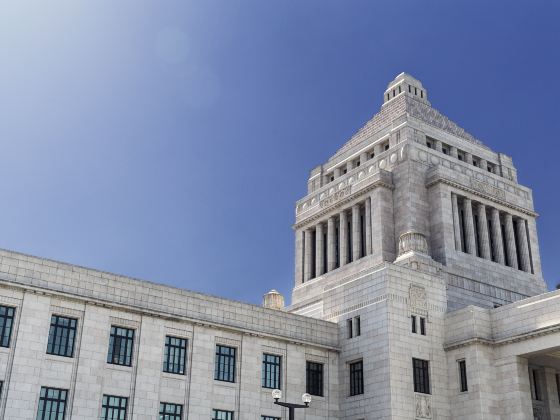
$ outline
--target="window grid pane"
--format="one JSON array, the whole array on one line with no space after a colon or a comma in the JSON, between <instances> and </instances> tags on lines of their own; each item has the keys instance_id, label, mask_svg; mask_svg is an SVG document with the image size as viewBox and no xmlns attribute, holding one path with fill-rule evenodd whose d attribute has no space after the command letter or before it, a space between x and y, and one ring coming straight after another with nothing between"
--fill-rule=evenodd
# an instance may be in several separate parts
<instances>
[{"instance_id":1,"label":"window grid pane","mask_svg":"<svg viewBox=\"0 0 560 420\"><path fill-rule=\"evenodd\" d=\"M306 378L306 392L312 395L319 396L323 396L323 364L314 362L307 361Z\"/></svg>"},{"instance_id":2,"label":"window grid pane","mask_svg":"<svg viewBox=\"0 0 560 420\"><path fill-rule=\"evenodd\" d=\"M101 420L126 420L128 398L124 397L115 396L109 395L104 395L103 398L102 409L102 413Z\"/></svg>"},{"instance_id":3,"label":"window grid pane","mask_svg":"<svg viewBox=\"0 0 560 420\"><path fill-rule=\"evenodd\" d=\"M9 347L10 343L14 317L15 313L15 308L11 307L4 306L0 306L0 347Z\"/></svg>"},{"instance_id":4,"label":"window grid pane","mask_svg":"<svg viewBox=\"0 0 560 420\"><path fill-rule=\"evenodd\" d=\"M359 361L350 364L350 396L358 395L363 394L364 390L363 383L363 361Z\"/></svg>"},{"instance_id":5,"label":"window grid pane","mask_svg":"<svg viewBox=\"0 0 560 420\"><path fill-rule=\"evenodd\" d=\"M414 391L418 393L430 394L429 366L429 362L425 360L413 358L413 371L414 387Z\"/></svg>"},{"instance_id":6,"label":"window grid pane","mask_svg":"<svg viewBox=\"0 0 560 420\"><path fill-rule=\"evenodd\" d=\"M213 411L213 415L212 420L234 420L234 413L230 411L218 410L214 409Z\"/></svg>"},{"instance_id":7,"label":"window grid pane","mask_svg":"<svg viewBox=\"0 0 560 420\"><path fill-rule=\"evenodd\" d=\"M40 396L37 414L37 420L64 420L67 396L67 390L62 389L42 387L40 392Z\"/></svg>"},{"instance_id":8,"label":"window grid pane","mask_svg":"<svg viewBox=\"0 0 560 420\"><path fill-rule=\"evenodd\" d=\"M127 366L131 366L132 362L132 356L134 337L134 330L120 327L112 326L111 331L109 345L109 350L107 359L107 363Z\"/></svg>"},{"instance_id":9,"label":"window grid pane","mask_svg":"<svg viewBox=\"0 0 560 420\"><path fill-rule=\"evenodd\" d=\"M183 406L179 404L168 403L162 402L161 404L160 402L159 420L181 420L182 418Z\"/></svg>"},{"instance_id":10,"label":"window grid pane","mask_svg":"<svg viewBox=\"0 0 560 420\"><path fill-rule=\"evenodd\" d=\"M74 345L76 333L77 320L76 319L53 315L51 318L51 322L47 349L47 353L50 354L66 357L73 357L74 351Z\"/></svg>"},{"instance_id":11,"label":"window grid pane","mask_svg":"<svg viewBox=\"0 0 560 420\"><path fill-rule=\"evenodd\" d=\"M215 369L215 380L230 382L235 382L236 349L232 347L218 345L216 346Z\"/></svg>"},{"instance_id":12,"label":"window grid pane","mask_svg":"<svg viewBox=\"0 0 560 420\"><path fill-rule=\"evenodd\" d=\"M281 389L281 356L274 355L268 354L263 354L262 381L262 387L272 389Z\"/></svg>"},{"instance_id":13,"label":"window grid pane","mask_svg":"<svg viewBox=\"0 0 560 420\"><path fill-rule=\"evenodd\" d=\"M187 341L186 339L169 336L166 336L164 358L163 371L168 373L181 374L185 374L186 357L187 347Z\"/></svg>"}]
</instances>

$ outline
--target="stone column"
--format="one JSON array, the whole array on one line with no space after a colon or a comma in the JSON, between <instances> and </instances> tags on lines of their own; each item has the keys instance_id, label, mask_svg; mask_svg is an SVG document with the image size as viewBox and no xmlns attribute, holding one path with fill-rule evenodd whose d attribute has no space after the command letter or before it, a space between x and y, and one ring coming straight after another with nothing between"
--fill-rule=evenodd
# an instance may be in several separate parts
<instances>
[{"instance_id":1,"label":"stone column","mask_svg":"<svg viewBox=\"0 0 560 420\"><path fill-rule=\"evenodd\" d=\"M464 235L465 233L466 252L476 256L476 246L474 224L473 219L472 208L472 204L471 199L465 197L463 200L463 213L465 230Z\"/></svg>"},{"instance_id":2,"label":"stone column","mask_svg":"<svg viewBox=\"0 0 560 420\"><path fill-rule=\"evenodd\" d=\"M360 204L355 204L352 208L352 251L353 261L357 261L361 256L361 227L360 208Z\"/></svg>"},{"instance_id":3,"label":"stone column","mask_svg":"<svg viewBox=\"0 0 560 420\"><path fill-rule=\"evenodd\" d=\"M393 202L393 190L383 187L378 187L373 190L371 194L371 216L372 238L372 254L376 260L383 261L394 261L396 257L396 253Z\"/></svg>"},{"instance_id":4,"label":"stone column","mask_svg":"<svg viewBox=\"0 0 560 420\"><path fill-rule=\"evenodd\" d=\"M487 171L488 167L487 162L486 160L481 158L480 161L480 168L486 171Z\"/></svg>"},{"instance_id":5,"label":"stone column","mask_svg":"<svg viewBox=\"0 0 560 420\"><path fill-rule=\"evenodd\" d=\"M372 223L371 216L371 197L367 197L365 203L365 211L364 215L365 223L365 228L366 250L366 255L370 255L372 252L372 240L371 233L372 235L371 221Z\"/></svg>"},{"instance_id":6,"label":"stone column","mask_svg":"<svg viewBox=\"0 0 560 420\"><path fill-rule=\"evenodd\" d=\"M303 244L304 240L303 239L304 232L301 230L296 230L295 235L295 284L297 285L301 284L304 280L303 273L304 268L303 265L303 259L304 255Z\"/></svg>"},{"instance_id":7,"label":"stone column","mask_svg":"<svg viewBox=\"0 0 560 420\"><path fill-rule=\"evenodd\" d=\"M450 146L450 156L455 157L453 158L458 158L458 151L456 147L454 146Z\"/></svg>"},{"instance_id":8,"label":"stone column","mask_svg":"<svg viewBox=\"0 0 560 420\"><path fill-rule=\"evenodd\" d=\"M443 146L441 141L437 140L435 140L435 144L434 146L436 151L441 152L442 152Z\"/></svg>"},{"instance_id":9,"label":"stone column","mask_svg":"<svg viewBox=\"0 0 560 420\"><path fill-rule=\"evenodd\" d=\"M458 251L462 251L462 247L461 232L460 223L459 210L457 196L455 193L451 193L452 202L453 224L454 228L455 248Z\"/></svg>"},{"instance_id":10,"label":"stone column","mask_svg":"<svg viewBox=\"0 0 560 420\"><path fill-rule=\"evenodd\" d=\"M473 160L472 155L471 153L465 152L465 159L466 163L473 164Z\"/></svg>"},{"instance_id":11,"label":"stone column","mask_svg":"<svg viewBox=\"0 0 560 420\"><path fill-rule=\"evenodd\" d=\"M334 270L336 267L336 259L335 246L336 248L335 239L335 217L329 217L327 224L327 272Z\"/></svg>"},{"instance_id":12,"label":"stone column","mask_svg":"<svg viewBox=\"0 0 560 420\"><path fill-rule=\"evenodd\" d=\"M339 178L341 174L341 168L339 167L335 168L334 167L333 175L335 179Z\"/></svg>"},{"instance_id":13,"label":"stone column","mask_svg":"<svg viewBox=\"0 0 560 420\"><path fill-rule=\"evenodd\" d=\"M484 204L478 203L477 209L478 223L478 236L480 244L481 257L490 260L491 258L490 245L488 228L488 224L486 214L486 208Z\"/></svg>"},{"instance_id":14,"label":"stone column","mask_svg":"<svg viewBox=\"0 0 560 420\"><path fill-rule=\"evenodd\" d=\"M353 160L348 160L346 168L347 170L347 172L350 172L353 168L354 170L354 164Z\"/></svg>"},{"instance_id":15,"label":"stone column","mask_svg":"<svg viewBox=\"0 0 560 420\"><path fill-rule=\"evenodd\" d=\"M340 264L340 266L347 264L348 260L348 250L347 246L348 242L348 230L347 232L348 224L348 220L346 211L342 211L340 214L339 239Z\"/></svg>"},{"instance_id":16,"label":"stone column","mask_svg":"<svg viewBox=\"0 0 560 420\"><path fill-rule=\"evenodd\" d=\"M519 249L518 249L520 260L521 265L520 269L526 272L530 272L531 270L530 256L529 251L527 233L526 224L524 219L516 219L516 226L517 234Z\"/></svg>"},{"instance_id":17,"label":"stone column","mask_svg":"<svg viewBox=\"0 0 560 420\"><path fill-rule=\"evenodd\" d=\"M366 163L367 159L367 154L368 153L364 152L360 154L360 166L362 166Z\"/></svg>"},{"instance_id":18,"label":"stone column","mask_svg":"<svg viewBox=\"0 0 560 420\"><path fill-rule=\"evenodd\" d=\"M502 418L510 420L522 420L533 419L533 413L527 359L515 356L510 356L502 359L496 360L495 364L498 372L499 384L496 388L501 391L497 401L500 401Z\"/></svg>"},{"instance_id":19,"label":"stone column","mask_svg":"<svg viewBox=\"0 0 560 420\"><path fill-rule=\"evenodd\" d=\"M304 244L305 248L304 255L304 281L311 280L312 270L313 259L312 252L312 229L306 229L304 232Z\"/></svg>"},{"instance_id":20,"label":"stone column","mask_svg":"<svg viewBox=\"0 0 560 420\"><path fill-rule=\"evenodd\" d=\"M513 222L511 214L506 213L504 217L505 225L505 231L506 249L509 265L510 267L518 269L517 254L514 233Z\"/></svg>"},{"instance_id":21,"label":"stone column","mask_svg":"<svg viewBox=\"0 0 560 420\"><path fill-rule=\"evenodd\" d=\"M316 277L320 276L320 275L324 274L324 240L323 225L324 224L320 223L316 225L316 233L315 237L316 241L315 252L315 262L316 264L315 269Z\"/></svg>"},{"instance_id":22,"label":"stone column","mask_svg":"<svg viewBox=\"0 0 560 420\"><path fill-rule=\"evenodd\" d=\"M505 264L502 233L500 217L499 212L496 208L491 208L491 217L492 239L494 250L495 261L501 264Z\"/></svg>"}]
</instances>

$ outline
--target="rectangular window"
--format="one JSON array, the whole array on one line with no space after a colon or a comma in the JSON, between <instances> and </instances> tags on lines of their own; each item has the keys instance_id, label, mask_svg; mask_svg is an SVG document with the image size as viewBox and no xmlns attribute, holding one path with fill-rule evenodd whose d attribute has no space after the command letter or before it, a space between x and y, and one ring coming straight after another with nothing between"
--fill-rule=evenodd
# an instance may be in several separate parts
<instances>
[{"instance_id":1,"label":"rectangular window","mask_svg":"<svg viewBox=\"0 0 560 420\"><path fill-rule=\"evenodd\" d=\"M358 361L356 362L350 363L349 367L350 371L350 396L360 395L364 393L363 374L363 361Z\"/></svg>"},{"instance_id":2,"label":"rectangular window","mask_svg":"<svg viewBox=\"0 0 560 420\"><path fill-rule=\"evenodd\" d=\"M134 330L126 328L114 326L111 326L108 357L107 358L107 363L126 366L131 366L132 362L132 357L134 337Z\"/></svg>"},{"instance_id":3,"label":"rectangular window","mask_svg":"<svg viewBox=\"0 0 560 420\"><path fill-rule=\"evenodd\" d=\"M312 395L319 396L323 396L323 369L324 365L321 363L307 361L306 372L306 392Z\"/></svg>"},{"instance_id":4,"label":"rectangular window","mask_svg":"<svg viewBox=\"0 0 560 420\"><path fill-rule=\"evenodd\" d=\"M420 317L419 319L420 323L420 334L422 335L426 335L425 319L424 317Z\"/></svg>"},{"instance_id":5,"label":"rectangular window","mask_svg":"<svg viewBox=\"0 0 560 420\"><path fill-rule=\"evenodd\" d=\"M426 394L430 394L429 366L429 362L425 360L412 358L413 366L414 392Z\"/></svg>"},{"instance_id":6,"label":"rectangular window","mask_svg":"<svg viewBox=\"0 0 560 420\"><path fill-rule=\"evenodd\" d=\"M159 416L159 420L182 420L183 406L178 404L169 403L161 402L160 405Z\"/></svg>"},{"instance_id":7,"label":"rectangular window","mask_svg":"<svg viewBox=\"0 0 560 420\"><path fill-rule=\"evenodd\" d=\"M3 385L3 381L0 381L0 399L2 395Z\"/></svg>"},{"instance_id":8,"label":"rectangular window","mask_svg":"<svg viewBox=\"0 0 560 420\"><path fill-rule=\"evenodd\" d=\"M10 343L14 317L15 313L15 308L11 307L4 306L0 306L0 347L9 347Z\"/></svg>"},{"instance_id":9,"label":"rectangular window","mask_svg":"<svg viewBox=\"0 0 560 420\"><path fill-rule=\"evenodd\" d=\"M467 392L468 390L467 374L466 367L466 361L464 360L459 360L458 363L460 382L460 392Z\"/></svg>"},{"instance_id":10,"label":"rectangular window","mask_svg":"<svg viewBox=\"0 0 560 420\"><path fill-rule=\"evenodd\" d=\"M213 411L213 415L212 420L234 420L234 413L231 411L218 410L214 409Z\"/></svg>"},{"instance_id":11,"label":"rectangular window","mask_svg":"<svg viewBox=\"0 0 560 420\"><path fill-rule=\"evenodd\" d=\"M355 337L356 336L360 336L361 334L361 323L360 316L354 317Z\"/></svg>"},{"instance_id":12,"label":"rectangular window","mask_svg":"<svg viewBox=\"0 0 560 420\"><path fill-rule=\"evenodd\" d=\"M56 315L52 315L51 320L48 342L47 351L48 354L56 355L66 357L73 357L74 353L74 345L76 334L77 319L69 318Z\"/></svg>"},{"instance_id":13,"label":"rectangular window","mask_svg":"<svg viewBox=\"0 0 560 420\"><path fill-rule=\"evenodd\" d=\"M348 319L347 322L347 338L350 339L353 337L353 323L352 319Z\"/></svg>"},{"instance_id":14,"label":"rectangular window","mask_svg":"<svg viewBox=\"0 0 560 420\"><path fill-rule=\"evenodd\" d=\"M541 394L539 377L539 373L536 369L532 369L531 371L532 375L533 395L533 399L539 401L541 401Z\"/></svg>"},{"instance_id":15,"label":"rectangular window","mask_svg":"<svg viewBox=\"0 0 560 420\"><path fill-rule=\"evenodd\" d=\"M223 381L228 382L235 382L236 349L232 347L218 345L216 346L215 367L215 380Z\"/></svg>"},{"instance_id":16,"label":"rectangular window","mask_svg":"<svg viewBox=\"0 0 560 420\"><path fill-rule=\"evenodd\" d=\"M560 403L560 374L556 374L555 377L556 381L557 391L558 402ZM0 389L1 391L1 386Z\"/></svg>"},{"instance_id":17,"label":"rectangular window","mask_svg":"<svg viewBox=\"0 0 560 420\"><path fill-rule=\"evenodd\" d=\"M268 354L263 354L262 377L262 387L272 389L281 389L281 356L274 355Z\"/></svg>"},{"instance_id":18,"label":"rectangular window","mask_svg":"<svg viewBox=\"0 0 560 420\"><path fill-rule=\"evenodd\" d=\"M184 375L185 373L186 356L187 348L187 339L169 336L166 336L165 340L165 344L163 368L164 372Z\"/></svg>"},{"instance_id":19,"label":"rectangular window","mask_svg":"<svg viewBox=\"0 0 560 420\"><path fill-rule=\"evenodd\" d=\"M411 321L412 333L417 333L416 316L412 315L411 317Z\"/></svg>"},{"instance_id":20,"label":"rectangular window","mask_svg":"<svg viewBox=\"0 0 560 420\"><path fill-rule=\"evenodd\" d=\"M127 415L127 408L128 398L124 397L115 396L109 395L103 395L101 420L125 420Z\"/></svg>"},{"instance_id":21,"label":"rectangular window","mask_svg":"<svg viewBox=\"0 0 560 420\"><path fill-rule=\"evenodd\" d=\"M63 389L41 387L38 409L36 420L64 420L66 405L68 391Z\"/></svg>"}]
</instances>

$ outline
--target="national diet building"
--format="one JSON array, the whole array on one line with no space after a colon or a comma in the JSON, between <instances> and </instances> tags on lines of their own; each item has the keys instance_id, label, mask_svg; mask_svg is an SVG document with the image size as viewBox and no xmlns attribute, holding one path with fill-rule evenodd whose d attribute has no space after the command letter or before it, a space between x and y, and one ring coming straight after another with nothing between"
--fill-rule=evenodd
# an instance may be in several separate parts
<instances>
[{"instance_id":1,"label":"national diet building","mask_svg":"<svg viewBox=\"0 0 560 420\"><path fill-rule=\"evenodd\" d=\"M0 418L8 420L281 420L289 420L289 410L274 403L271 390L281 390L280 401L301 403L302 393L311 395L308 407L295 410L295 418L304 420L549 420L560 419L560 291L548 292L542 276L535 212L531 189L518 183L516 169L509 155L493 151L431 105L426 88L415 78L403 72L387 85L380 110L324 163L310 171L306 195L295 204L295 279L290 305L274 290L266 294L261 307L0 249Z\"/></svg>"}]
</instances>

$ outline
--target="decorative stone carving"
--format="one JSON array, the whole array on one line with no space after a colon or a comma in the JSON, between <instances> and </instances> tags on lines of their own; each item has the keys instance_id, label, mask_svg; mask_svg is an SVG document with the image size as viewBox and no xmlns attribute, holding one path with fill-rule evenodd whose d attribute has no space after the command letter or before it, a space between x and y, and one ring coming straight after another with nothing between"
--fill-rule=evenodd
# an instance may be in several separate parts
<instances>
[{"instance_id":1,"label":"decorative stone carving","mask_svg":"<svg viewBox=\"0 0 560 420\"><path fill-rule=\"evenodd\" d=\"M329 206L344 198L345 197L350 195L351 191L351 187L349 186L345 188L344 188L339 191L334 193L328 197L324 199L319 201L319 207L322 208ZM343 184L340 185L343 187Z\"/></svg>"},{"instance_id":2,"label":"decorative stone carving","mask_svg":"<svg viewBox=\"0 0 560 420\"><path fill-rule=\"evenodd\" d=\"M415 415L416 419L431 419L432 417L431 400L431 396L426 394L418 394L418 392L415 396Z\"/></svg>"},{"instance_id":3,"label":"decorative stone carving","mask_svg":"<svg viewBox=\"0 0 560 420\"><path fill-rule=\"evenodd\" d=\"M534 420L543 420L545 419L544 415L544 411L543 407L539 406L533 406L533 410Z\"/></svg>"},{"instance_id":4,"label":"decorative stone carving","mask_svg":"<svg viewBox=\"0 0 560 420\"><path fill-rule=\"evenodd\" d=\"M495 197L504 201L505 197L505 192L502 190L480 181L470 178L470 184L471 188L478 191Z\"/></svg>"},{"instance_id":5,"label":"decorative stone carving","mask_svg":"<svg viewBox=\"0 0 560 420\"><path fill-rule=\"evenodd\" d=\"M399 256L411 251L428 255L429 254L427 242L425 236L418 232L410 231L401 235L399 239Z\"/></svg>"},{"instance_id":6,"label":"decorative stone carving","mask_svg":"<svg viewBox=\"0 0 560 420\"><path fill-rule=\"evenodd\" d=\"M427 297L426 290L422 287L411 283L409 290L409 303L412 308L427 310Z\"/></svg>"}]
</instances>

